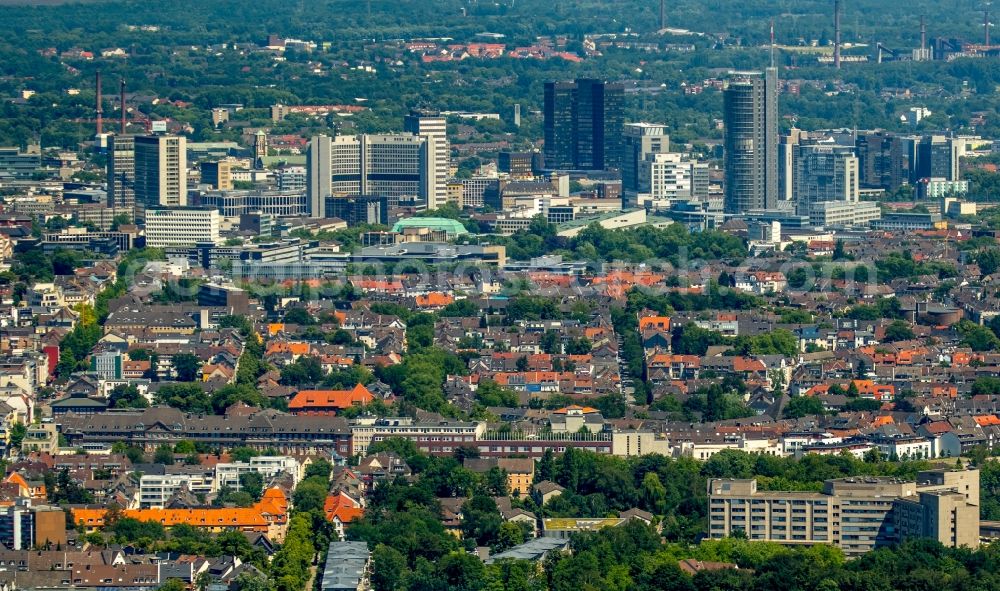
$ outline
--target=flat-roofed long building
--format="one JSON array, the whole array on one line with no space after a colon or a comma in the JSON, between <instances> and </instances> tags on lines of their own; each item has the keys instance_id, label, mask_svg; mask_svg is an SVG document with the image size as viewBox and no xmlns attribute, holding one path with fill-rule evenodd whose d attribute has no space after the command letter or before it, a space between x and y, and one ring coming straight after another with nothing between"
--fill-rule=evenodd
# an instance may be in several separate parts
<instances>
[{"instance_id":1,"label":"flat-roofed long building","mask_svg":"<svg viewBox=\"0 0 1000 591\"><path fill-rule=\"evenodd\" d=\"M916 482L897 479L861 477L827 480L821 492L759 491L756 479L714 479L709 482L709 537L715 539L730 536L741 530L750 540L769 541L792 545L832 544L838 546L849 556L856 556L876 548L914 537L932 538L949 547L977 546L979 538L979 470L932 470L919 473Z\"/></svg>"}]
</instances>

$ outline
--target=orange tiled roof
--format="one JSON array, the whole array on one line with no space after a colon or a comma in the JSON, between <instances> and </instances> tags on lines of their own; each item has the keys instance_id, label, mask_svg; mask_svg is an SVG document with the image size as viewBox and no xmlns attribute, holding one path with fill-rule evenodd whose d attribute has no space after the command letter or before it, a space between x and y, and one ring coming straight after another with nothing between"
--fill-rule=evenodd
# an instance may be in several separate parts
<instances>
[{"instance_id":1,"label":"orange tiled roof","mask_svg":"<svg viewBox=\"0 0 1000 591\"><path fill-rule=\"evenodd\" d=\"M154 521L168 527L180 524L209 528L226 527L265 529L272 522L283 522L287 516L288 502L284 494L279 489L271 488L266 491L263 498L255 506L244 508L206 508L184 509L135 509L122 511L125 517L146 521ZM88 527L102 527L107 509L101 508L73 508L72 513L74 523L81 523ZM269 520L267 516L275 518Z\"/></svg>"},{"instance_id":2,"label":"orange tiled roof","mask_svg":"<svg viewBox=\"0 0 1000 591\"><path fill-rule=\"evenodd\" d=\"M289 411L306 410L317 408L330 408L345 409L351 406L368 404L374 400L372 393L361 384L357 384L352 390L303 390L297 393L288 404Z\"/></svg>"},{"instance_id":3,"label":"orange tiled roof","mask_svg":"<svg viewBox=\"0 0 1000 591\"><path fill-rule=\"evenodd\" d=\"M649 328L654 328L666 330L670 330L670 318L666 316L652 316L639 319L639 331L641 332Z\"/></svg>"},{"instance_id":4,"label":"orange tiled roof","mask_svg":"<svg viewBox=\"0 0 1000 591\"><path fill-rule=\"evenodd\" d=\"M439 292L431 292L425 295L420 295L416 296L415 301L417 307L425 308L430 307L442 307L452 303L456 300L452 295Z\"/></svg>"},{"instance_id":5,"label":"orange tiled roof","mask_svg":"<svg viewBox=\"0 0 1000 591\"><path fill-rule=\"evenodd\" d=\"M308 355L311 350L311 346L309 343L297 342L273 342L268 345L266 352L266 355L270 355L280 353L289 353L293 355Z\"/></svg>"}]
</instances>

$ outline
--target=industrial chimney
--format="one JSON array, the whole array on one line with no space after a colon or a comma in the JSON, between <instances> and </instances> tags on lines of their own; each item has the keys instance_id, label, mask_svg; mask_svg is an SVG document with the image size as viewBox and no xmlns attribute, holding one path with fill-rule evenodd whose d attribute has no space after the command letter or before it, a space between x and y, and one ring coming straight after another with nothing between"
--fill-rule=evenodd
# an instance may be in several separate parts
<instances>
[{"instance_id":1,"label":"industrial chimney","mask_svg":"<svg viewBox=\"0 0 1000 591\"><path fill-rule=\"evenodd\" d=\"M666 19L665 10L665 0L660 0L659 7L659 30L663 31L662 30L666 28L665 17Z\"/></svg>"},{"instance_id":2,"label":"industrial chimney","mask_svg":"<svg viewBox=\"0 0 1000 591\"><path fill-rule=\"evenodd\" d=\"M834 41L834 68L841 69L841 38L840 7L841 5L840 0L835 0L834 7L835 12L834 17L835 36Z\"/></svg>"}]
</instances>

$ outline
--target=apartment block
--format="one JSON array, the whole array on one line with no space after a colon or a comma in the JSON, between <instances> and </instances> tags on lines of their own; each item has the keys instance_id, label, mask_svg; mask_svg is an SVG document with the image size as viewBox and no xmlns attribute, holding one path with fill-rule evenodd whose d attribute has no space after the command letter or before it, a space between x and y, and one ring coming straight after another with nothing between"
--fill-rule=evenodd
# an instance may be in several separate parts
<instances>
[{"instance_id":1,"label":"apartment block","mask_svg":"<svg viewBox=\"0 0 1000 591\"><path fill-rule=\"evenodd\" d=\"M741 531L751 540L769 541L792 545L831 544L838 546L849 556L857 556L876 548L914 537L932 537L948 547L977 546L979 537L979 470L932 470L919 473L916 482L897 479L862 477L827 480L821 492L759 491L756 479L714 479L709 482L709 538L719 539Z\"/></svg>"},{"instance_id":2,"label":"apartment block","mask_svg":"<svg viewBox=\"0 0 1000 591\"><path fill-rule=\"evenodd\" d=\"M207 495L214 492L213 480L210 476L202 474L169 474L159 475L145 474L140 478L139 489L139 505L141 509L152 508L164 508L173 495L183 488L195 495Z\"/></svg>"},{"instance_id":3,"label":"apartment block","mask_svg":"<svg viewBox=\"0 0 1000 591\"><path fill-rule=\"evenodd\" d=\"M237 490L241 490L240 475L252 472L260 473L266 483L283 472L291 475L293 485L298 483L301 469L300 464L295 458L287 456L259 456L251 458L249 462L242 462L220 463L215 466L215 485L217 490L224 486Z\"/></svg>"}]
</instances>

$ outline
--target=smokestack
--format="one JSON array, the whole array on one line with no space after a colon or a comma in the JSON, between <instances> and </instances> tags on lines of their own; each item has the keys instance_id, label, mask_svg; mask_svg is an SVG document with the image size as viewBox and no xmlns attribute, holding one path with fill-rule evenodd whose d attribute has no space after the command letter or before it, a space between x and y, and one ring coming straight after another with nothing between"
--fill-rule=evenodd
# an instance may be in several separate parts
<instances>
[{"instance_id":1,"label":"smokestack","mask_svg":"<svg viewBox=\"0 0 1000 591\"><path fill-rule=\"evenodd\" d=\"M840 0L835 0L835 20L834 25L835 29L834 50L834 65L836 69L841 69L841 35L840 12Z\"/></svg>"},{"instance_id":2,"label":"smokestack","mask_svg":"<svg viewBox=\"0 0 1000 591\"><path fill-rule=\"evenodd\" d=\"M102 94L101 72L97 70L96 75L96 136L101 136L103 132L103 125Z\"/></svg>"},{"instance_id":3,"label":"smokestack","mask_svg":"<svg viewBox=\"0 0 1000 591\"><path fill-rule=\"evenodd\" d=\"M127 110L126 105L126 83L123 77L120 82L120 96L121 118L121 135L126 135L127 129L127 125L126 114Z\"/></svg>"},{"instance_id":4,"label":"smokestack","mask_svg":"<svg viewBox=\"0 0 1000 591\"><path fill-rule=\"evenodd\" d=\"M926 50L927 46L926 25L924 16L921 16L920 22L921 30L921 50Z\"/></svg>"},{"instance_id":5,"label":"smokestack","mask_svg":"<svg viewBox=\"0 0 1000 591\"><path fill-rule=\"evenodd\" d=\"M665 0L660 0L659 9L659 30L665 29L666 22L665 21L666 16L665 13Z\"/></svg>"}]
</instances>

